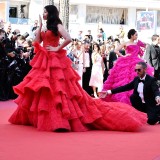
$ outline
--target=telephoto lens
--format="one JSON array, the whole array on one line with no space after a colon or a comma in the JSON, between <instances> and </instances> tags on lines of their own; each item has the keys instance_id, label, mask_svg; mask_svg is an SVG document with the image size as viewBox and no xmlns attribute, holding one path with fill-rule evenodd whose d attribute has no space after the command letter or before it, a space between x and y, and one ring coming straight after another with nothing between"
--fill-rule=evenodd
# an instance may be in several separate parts
<instances>
[{"instance_id":1,"label":"telephoto lens","mask_svg":"<svg viewBox=\"0 0 160 160\"><path fill-rule=\"evenodd\" d=\"M29 33L27 32L22 35L25 39L26 38L29 36Z\"/></svg>"}]
</instances>

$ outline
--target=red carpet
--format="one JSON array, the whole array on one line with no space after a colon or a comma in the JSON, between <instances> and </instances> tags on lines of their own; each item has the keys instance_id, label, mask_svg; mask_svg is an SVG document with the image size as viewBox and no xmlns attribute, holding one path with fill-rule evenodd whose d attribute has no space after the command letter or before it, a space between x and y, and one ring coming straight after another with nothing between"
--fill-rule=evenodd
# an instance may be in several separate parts
<instances>
[{"instance_id":1,"label":"red carpet","mask_svg":"<svg viewBox=\"0 0 160 160\"><path fill-rule=\"evenodd\" d=\"M23 126L13 125L9 124L7 120L13 111L15 110L16 106L11 100L6 102L0 102L0 160L160 160L160 125L151 126L147 125L139 132L133 133L123 132L101 131L95 131L67 133L43 132L38 131L34 128L29 126Z\"/></svg>"}]
</instances>

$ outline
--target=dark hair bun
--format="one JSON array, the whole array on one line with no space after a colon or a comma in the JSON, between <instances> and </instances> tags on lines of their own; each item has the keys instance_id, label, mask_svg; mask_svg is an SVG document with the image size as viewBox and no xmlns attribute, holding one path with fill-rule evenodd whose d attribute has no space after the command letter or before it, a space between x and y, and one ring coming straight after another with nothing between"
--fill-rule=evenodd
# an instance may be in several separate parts
<instances>
[{"instance_id":1,"label":"dark hair bun","mask_svg":"<svg viewBox=\"0 0 160 160\"><path fill-rule=\"evenodd\" d=\"M132 37L137 31L134 29L130 29L128 33L128 39L131 39L131 35Z\"/></svg>"}]
</instances>

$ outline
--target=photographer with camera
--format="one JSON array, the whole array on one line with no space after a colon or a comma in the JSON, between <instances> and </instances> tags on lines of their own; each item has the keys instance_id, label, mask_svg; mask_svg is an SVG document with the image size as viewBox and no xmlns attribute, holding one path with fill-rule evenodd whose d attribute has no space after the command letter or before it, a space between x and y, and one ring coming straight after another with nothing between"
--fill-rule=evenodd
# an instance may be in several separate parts
<instances>
[{"instance_id":1,"label":"photographer with camera","mask_svg":"<svg viewBox=\"0 0 160 160\"><path fill-rule=\"evenodd\" d=\"M13 87L14 86L21 82L24 77L23 70L25 63L23 59L23 52L24 54L23 48L23 44L26 40L26 36L27 38L29 34L27 33L23 34L25 35L23 36L20 35L20 32L17 28L12 34L10 37L6 38L5 43L5 48L8 58L9 64L7 68L8 77L7 81L8 79L9 95L9 99L14 99L18 96L14 94Z\"/></svg>"},{"instance_id":2,"label":"photographer with camera","mask_svg":"<svg viewBox=\"0 0 160 160\"><path fill-rule=\"evenodd\" d=\"M16 56L12 57L12 61L10 65L9 66L9 73L11 74L9 74L11 81L11 85L12 87L20 83L31 68L29 64L29 60L28 60L30 55L29 51L28 53L26 46L25 48L24 45L26 42L26 38L30 35L26 32L25 34L21 35L18 36L16 41L15 48L15 55ZM16 95L15 95L14 92L11 93L11 98L16 98ZM11 90L13 91L13 89Z\"/></svg>"},{"instance_id":3,"label":"photographer with camera","mask_svg":"<svg viewBox=\"0 0 160 160\"><path fill-rule=\"evenodd\" d=\"M7 78L8 80L7 72L7 68L8 64L9 64L7 55L5 49L5 44L6 34L4 30L2 29L0 29L0 101L8 100L8 85L7 81L8 83Z\"/></svg>"},{"instance_id":4,"label":"photographer with camera","mask_svg":"<svg viewBox=\"0 0 160 160\"><path fill-rule=\"evenodd\" d=\"M28 51L27 48L29 47L25 47L23 46L26 41L26 39L29 35L30 34L26 33L22 36L21 37L20 32L18 29L14 31L10 37L7 37L7 35L5 31L1 29L0 30L0 76L0 100L4 100L13 99L17 97L17 96L13 91L13 86L16 85L21 82L24 77L29 71L31 68L29 65L30 58L31 56L31 52L33 52L33 49Z\"/></svg>"},{"instance_id":5,"label":"photographer with camera","mask_svg":"<svg viewBox=\"0 0 160 160\"><path fill-rule=\"evenodd\" d=\"M16 49L19 56L18 60L20 69L22 72L22 80L25 77L30 70L31 68L30 64L29 64L31 59L33 58L33 50L34 50L32 45L32 41L30 40L26 40L26 39L25 35L28 35L26 34L24 34L24 35L19 37L17 41L17 45L18 45L17 49Z\"/></svg>"},{"instance_id":6,"label":"photographer with camera","mask_svg":"<svg viewBox=\"0 0 160 160\"><path fill-rule=\"evenodd\" d=\"M10 59L14 58L16 55L16 51L15 51L17 39L20 35L20 31L17 29L13 31L11 35L10 33L10 36L6 39L6 43L5 46L7 54Z\"/></svg>"},{"instance_id":7,"label":"photographer with camera","mask_svg":"<svg viewBox=\"0 0 160 160\"><path fill-rule=\"evenodd\" d=\"M17 57L16 47L17 39L20 35L20 32L17 28L15 31L14 29L14 33L13 31L9 36L5 38L4 43L5 51L8 58L7 64L8 62L7 69L7 78L8 92L7 90L8 94L8 99L13 99L17 97L13 91L13 88L12 87L20 82L20 80L19 80L21 76L20 70L18 66Z\"/></svg>"}]
</instances>

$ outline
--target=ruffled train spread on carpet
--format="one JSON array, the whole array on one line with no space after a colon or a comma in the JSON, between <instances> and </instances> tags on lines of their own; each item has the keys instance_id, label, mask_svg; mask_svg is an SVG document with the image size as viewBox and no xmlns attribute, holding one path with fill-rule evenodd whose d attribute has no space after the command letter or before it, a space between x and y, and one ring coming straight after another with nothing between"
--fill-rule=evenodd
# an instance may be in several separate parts
<instances>
[{"instance_id":1,"label":"ruffled train spread on carpet","mask_svg":"<svg viewBox=\"0 0 160 160\"><path fill-rule=\"evenodd\" d=\"M94 99L89 96L81 87L78 82L80 78L78 74L73 70L71 66L71 62L66 56L66 51L62 50L57 53L52 52L48 52L42 47L37 43L35 43L35 52L36 54L33 60L31 61L32 69L20 84L14 87L14 91L19 95L15 101L18 105L17 109L12 115L8 121L14 124L29 125L35 126L38 130L49 131L55 131L59 129L65 129L69 131L85 131L94 129L105 130L131 131L135 131L139 129L142 125L146 123L146 114L140 112L136 110L131 106L120 102L105 102L99 99Z\"/></svg>"}]
</instances>

